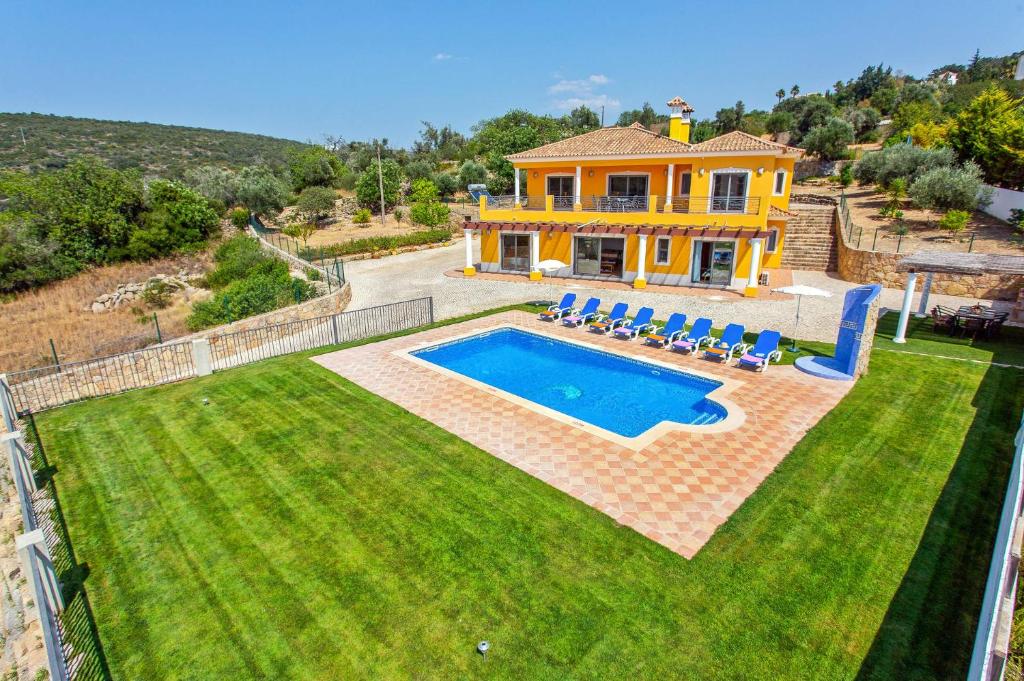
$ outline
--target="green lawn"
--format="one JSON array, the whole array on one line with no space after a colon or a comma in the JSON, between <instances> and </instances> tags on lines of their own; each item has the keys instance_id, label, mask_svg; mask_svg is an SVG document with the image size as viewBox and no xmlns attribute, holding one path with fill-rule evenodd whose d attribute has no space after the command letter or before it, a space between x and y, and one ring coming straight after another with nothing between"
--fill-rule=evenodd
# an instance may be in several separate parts
<instances>
[{"instance_id":1,"label":"green lawn","mask_svg":"<svg viewBox=\"0 0 1024 681\"><path fill-rule=\"evenodd\" d=\"M544 484L297 355L168 386L87 402L40 414L36 421L55 479L112 673L117 679L310 678L533 678L910 679L963 678L1024 393L1024 371L875 350L870 373L803 441L690 562ZM473 649L482 638L493 646L486 662Z\"/></svg>"}]
</instances>

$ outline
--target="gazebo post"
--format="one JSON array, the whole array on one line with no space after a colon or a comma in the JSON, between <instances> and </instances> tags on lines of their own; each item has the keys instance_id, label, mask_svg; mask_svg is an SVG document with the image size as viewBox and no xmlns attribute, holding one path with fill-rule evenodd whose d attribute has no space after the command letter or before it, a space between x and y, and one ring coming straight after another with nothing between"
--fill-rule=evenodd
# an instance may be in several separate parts
<instances>
[{"instance_id":1,"label":"gazebo post","mask_svg":"<svg viewBox=\"0 0 1024 681\"><path fill-rule=\"evenodd\" d=\"M925 273L925 275L918 310L914 317L918 318L925 318L928 314L928 302L934 273L930 271Z\"/></svg>"},{"instance_id":2,"label":"gazebo post","mask_svg":"<svg viewBox=\"0 0 1024 681\"><path fill-rule=\"evenodd\" d=\"M907 285L904 296L900 315L898 323L896 335L893 339L893 342L901 344L906 343L906 331L911 310L913 297L916 284L917 272L913 270L909 270L907 280Z\"/></svg>"}]
</instances>

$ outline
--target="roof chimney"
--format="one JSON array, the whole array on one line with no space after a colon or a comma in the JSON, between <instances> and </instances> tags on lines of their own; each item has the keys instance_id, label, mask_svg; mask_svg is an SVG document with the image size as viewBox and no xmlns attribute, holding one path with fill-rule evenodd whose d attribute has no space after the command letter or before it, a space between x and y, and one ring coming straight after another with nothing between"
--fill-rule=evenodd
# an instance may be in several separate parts
<instances>
[{"instance_id":1,"label":"roof chimney","mask_svg":"<svg viewBox=\"0 0 1024 681\"><path fill-rule=\"evenodd\" d=\"M694 109L678 96L666 102L671 111L669 126L669 138L685 143L689 143L690 133L690 115Z\"/></svg>"}]
</instances>

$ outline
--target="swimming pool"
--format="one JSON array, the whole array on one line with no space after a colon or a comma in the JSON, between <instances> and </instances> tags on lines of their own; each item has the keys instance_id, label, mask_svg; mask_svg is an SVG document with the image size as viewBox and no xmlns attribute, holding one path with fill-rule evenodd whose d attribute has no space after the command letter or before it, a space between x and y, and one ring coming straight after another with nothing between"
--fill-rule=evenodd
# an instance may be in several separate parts
<instances>
[{"instance_id":1,"label":"swimming pool","mask_svg":"<svg viewBox=\"0 0 1024 681\"><path fill-rule=\"evenodd\" d=\"M652 363L514 328L501 328L410 352L414 357L630 439L638 436L664 420L686 425L709 425L724 420L729 413L723 406L707 398L708 394L722 386L721 382Z\"/></svg>"}]
</instances>

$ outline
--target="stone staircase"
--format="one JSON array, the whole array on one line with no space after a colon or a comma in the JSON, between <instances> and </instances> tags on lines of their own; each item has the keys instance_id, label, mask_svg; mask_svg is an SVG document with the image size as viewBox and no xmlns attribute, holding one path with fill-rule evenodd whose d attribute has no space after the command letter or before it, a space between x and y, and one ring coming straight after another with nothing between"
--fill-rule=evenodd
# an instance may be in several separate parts
<instances>
[{"instance_id":1,"label":"stone staircase","mask_svg":"<svg viewBox=\"0 0 1024 681\"><path fill-rule=\"evenodd\" d=\"M790 210L798 215L787 222L781 265L783 268L795 270L836 271L838 267L838 257L833 226L835 207L830 205L815 205L803 203L791 203Z\"/></svg>"}]
</instances>

